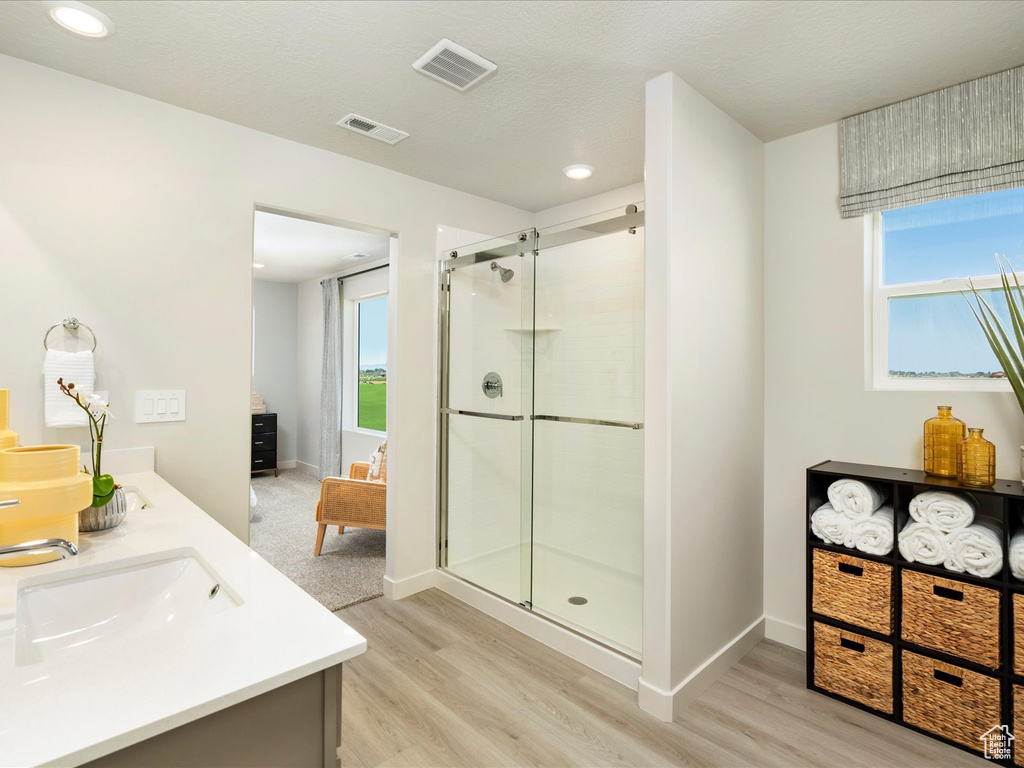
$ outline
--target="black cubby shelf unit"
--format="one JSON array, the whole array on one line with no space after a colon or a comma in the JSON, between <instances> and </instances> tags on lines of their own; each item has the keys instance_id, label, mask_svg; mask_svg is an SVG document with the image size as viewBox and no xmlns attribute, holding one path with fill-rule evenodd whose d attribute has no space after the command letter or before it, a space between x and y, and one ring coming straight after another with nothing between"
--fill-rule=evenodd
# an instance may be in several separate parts
<instances>
[{"instance_id":1,"label":"black cubby shelf unit","mask_svg":"<svg viewBox=\"0 0 1024 768\"><path fill-rule=\"evenodd\" d=\"M1014 730L1015 716L1024 725L1024 712L1014 713L1014 686L1024 686L1024 675L1015 674L1013 596L1024 593L1024 582L1012 576L1009 566L1009 543L1013 533L1021 526L1021 516L1024 511L1024 487L1020 481L998 480L992 488L978 488L961 485L956 480L928 476L923 471L831 461L826 461L806 469L806 552L807 688L929 736L975 755L984 756L981 742L973 749L904 721L903 713L902 655L909 652L997 679L1000 692L998 707L1002 720L992 726L1006 725ZM991 578L983 578L904 560L898 551L898 530L894 531L894 547L890 554L879 556L824 542L811 533L810 515L827 501L827 488L840 478L849 478L888 488L894 509L894 524L898 529L901 517L909 516L909 505L914 496L926 490L944 490L971 494L978 503L979 513L1001 519L1004 559L1002 571ZM917 571L952 581L991 589L999 593L999 666L994 668L934 648L924 646L903 639L902 583L904 571ZM814 553L815 549L844 554L891 567L892 626L888 635L814 612ZM892 676L893 714L884 713L815 684L815 622L883 642L893 647ZM1024 765L1024 735L1022 731L1013 742L1014 760L990 760L1001 765ZM1024 658L1019 664L1024 670Z\"/></svg>"}]
</instances>

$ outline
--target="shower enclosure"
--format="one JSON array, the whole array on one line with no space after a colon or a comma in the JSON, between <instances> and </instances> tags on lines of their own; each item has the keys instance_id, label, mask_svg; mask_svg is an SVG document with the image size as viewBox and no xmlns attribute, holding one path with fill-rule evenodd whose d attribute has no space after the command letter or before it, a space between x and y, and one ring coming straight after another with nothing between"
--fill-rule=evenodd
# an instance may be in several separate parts
<instances>
[{"instance_id":1,"label":"shower enclosure","mask_svg":"<svg viewBox=\"0 0 1024 768\"><path fill-rule=\"evenodd\" d=\"M439 566L447 572L635 658L641 650L643 470L643 355L644 271L643 212L633 204L626 209L540 230L528 230L442 254L441 299Z\"/></svg>"}]
</instances>

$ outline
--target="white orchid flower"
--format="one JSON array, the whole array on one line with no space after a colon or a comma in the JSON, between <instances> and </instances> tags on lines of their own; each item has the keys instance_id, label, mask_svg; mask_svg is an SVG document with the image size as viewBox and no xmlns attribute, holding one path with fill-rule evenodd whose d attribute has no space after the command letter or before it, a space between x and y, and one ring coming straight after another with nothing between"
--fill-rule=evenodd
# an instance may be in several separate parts
<instances>
[{"instance_id":1,"label":"white orchid flower","mask_svg":"<svg viewBox=\"0 0 1024 768\"><path fill-rule=\"evenodd\" d=\"M95 393L87 393L80 396L82 401L89 409L92 414L98 419L105 415L111 418L115 417L109 412L109 403Z\"/></svg>"}]
</instances>

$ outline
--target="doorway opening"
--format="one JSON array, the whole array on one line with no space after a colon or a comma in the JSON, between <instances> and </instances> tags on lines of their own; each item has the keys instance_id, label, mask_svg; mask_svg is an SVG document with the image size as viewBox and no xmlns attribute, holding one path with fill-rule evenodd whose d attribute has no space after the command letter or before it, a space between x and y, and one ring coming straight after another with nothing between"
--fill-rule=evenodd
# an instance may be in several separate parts
<instances>
[{"instance_id":1,"label":"doorway opening","mask_svg":"<svg viewBox=\"0 0 1024 768\"><path fill-rule=\"evenodd\" d=\"M332 611L382 594L386 543L386 468L388 361L388 285L394 238L390 234L257 208L254 219L252 332L250 546L299 586Z\"/></svg>"}]
</instances>

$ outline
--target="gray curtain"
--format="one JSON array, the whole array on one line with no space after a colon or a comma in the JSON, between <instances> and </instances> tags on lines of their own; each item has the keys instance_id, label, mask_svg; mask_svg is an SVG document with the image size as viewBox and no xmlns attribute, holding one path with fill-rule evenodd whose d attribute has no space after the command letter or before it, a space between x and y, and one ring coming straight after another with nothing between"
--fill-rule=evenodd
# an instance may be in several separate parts
<instances>
[{"instance_id":1,"label":"gray curtain","mask_svg":"<svg viewBox=\"0 0 1024 768\"><path fill-rule=\"evenodd\" d=\"M844 218L937 200L1024 186L1024 66L981 78L847 118L840 122L841 187L840 194L841 213Z\"/></svg>"},{"instance_id":2,"label":"gray curtain","mask_svg":"<svg viewBox=\"0 0 1024 768\"><path fill-rule=\"evenodd\" d=\"M333 278L322 281L324 323L321 387L320 430L320 455L319 470L320 478L341 476L342 402L342 320L341 281Z\"/></svg>"}]
</instances>

